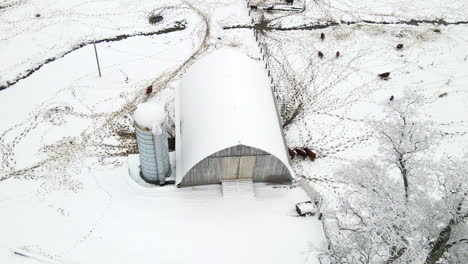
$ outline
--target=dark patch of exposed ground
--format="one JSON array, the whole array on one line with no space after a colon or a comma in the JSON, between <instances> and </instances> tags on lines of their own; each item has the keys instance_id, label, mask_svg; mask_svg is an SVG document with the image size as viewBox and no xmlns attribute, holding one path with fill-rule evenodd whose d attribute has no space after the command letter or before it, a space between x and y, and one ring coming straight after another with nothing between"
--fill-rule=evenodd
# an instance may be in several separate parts
<instances>
[{"instance_id":1,"label":"dark patch of exposed ground","mask_svg":"<svg viewBox=\"0 0 468 264\"><path fill-rule=\"evenodd\" d=\"M4 175L0 174L0 182L10 178L38 179L42 177L53 178L60 178L65 187L73 191L79 188L72 184L63 183L69 177L64 177L63 167L69 168L86 157L98 157L100 162L104 162L105 159L126 156L137 151L136 139L134 135L132 114L138 104L144 102L149 98L146 93L146 85L141 90L135 93L120 108L113 112L100 114L92 112L88 115L76 113L71 109L65 109L56 115L61 119L65 114L77 115L95 120L94 129L84 132L76 137L68 137L56 143L43 146L40 151L48 157L30 167L22 169L16 169L15 154L13 149L18 142L32 131L38 124L43 123L51 117L46 114L54 109L42 109L31 118L23 123L19 124L0 135L0 153L3 159L0 165L0 171L4 169ZM167 84L178 78L191 64L209 48L208 39L212 36L207 15L189 3L185 3L201 17L205 27L203 31L196 34L201 42L192 55L176 68L162 74L152 81L154 95L167 88ZM13 144L5 142L6 134L14 128L33 123L20 136L16 137ZM159 31L161 34L185 29L185 23L181 22L180 27ZM104 140L111 137L117 138L118 144L106 144ZM128 37L117 36L111 40L101 40L101 42L112 41L117 41ZM151 34L146 35L155 35L159 33Z\"/></svg>"},{"instance_id":2,"label":"dark patch of exposed ground","mask_svg":"<svg viewBox=\"0 0 468 264\"><path fill-rule=\"evenodd\" d=\"M12 1L5 1L1 3L0 4L0 12L4 12L8 10L8 9L15 8L19 7L26 3L29 0L16 0Z\"/></svg>"}]
</instances>

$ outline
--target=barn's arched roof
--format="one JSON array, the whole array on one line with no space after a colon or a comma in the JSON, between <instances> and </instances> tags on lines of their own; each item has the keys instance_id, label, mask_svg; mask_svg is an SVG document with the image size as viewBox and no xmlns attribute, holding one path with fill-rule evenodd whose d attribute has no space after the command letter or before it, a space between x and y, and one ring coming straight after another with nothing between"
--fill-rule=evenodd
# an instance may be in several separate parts
<instances>
[{"instance_id":1,"label":"barn's arched roof","mask_svg":"<svg viewBox=\"0 0 468 264\"><path fill-rule=\"evenodd\" d=\"M289 162L288 154L285 146L274 100L270 85L270 80L265 72L263 63L230 48L224 48L213 52L197 61L188 69L176 91L176 166L176 184L180 183L189 170L199 162L210 155L226 148L241 144L263 150L275 156L284 163L292 175L294 174Z\"/></svg>"}]
</instances>

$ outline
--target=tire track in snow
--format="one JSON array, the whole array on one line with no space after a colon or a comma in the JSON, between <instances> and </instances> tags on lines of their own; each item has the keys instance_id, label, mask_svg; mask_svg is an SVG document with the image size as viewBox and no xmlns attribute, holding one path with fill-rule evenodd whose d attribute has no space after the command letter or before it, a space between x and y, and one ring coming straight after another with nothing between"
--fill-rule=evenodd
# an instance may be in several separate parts
<instances>
[{"instance_id":1,"label":"tire track in snow","mask_svg":"<svg viewBox=\"0 0 468 264\"><path fill-rule=\"evenodd\" d=\"M268 25L272 22L259 13L257 22L252 19L253 26L245 26L260 33L259 44L263 49L267 59L267 64L274 74L279 75L274 79L280 83L275 83L275 92L280 101L287 100L281 105L287 109L296 106L294 111L287 111L283 113L283 117L290 117L289 112L294 113L286 124L292 123L295 119L302 121L308 116L305 112L309 114L318 114L332 111L344 106L354 103L365 94L369 93L367 88L376 80L370 80L370 83L363 84L360 92L354 91L343 98L334 94L335 86L342 82L346 82L347 78L354 72L351 70L344 75L338 70L334 69L335 65L333 59L323 60L312 60L303 72L313 72L312 76L304 76L294 73L293 69L286 57L285 53L288 47L281 47L283 44L281 36L278 38L271 34L267 33L268 29L272 29L276 28ZM366 128L358 136L336 137L328 135L333 130L333 126L329 133L324 133L317 138L312 136L304 142L299 148L308 147L316 151L319 158L322 158L339 153L370 140L374 133ZM317 74L322 74L324 71L334 76L339 76L326 80L331 83L325 86L317 82ZM339 118L336 124L340 124L344 121L350 121L359 124L366 124L367 120L354 120L350 118L330 114L326 116L333 118ZM288 98L292 93L293 87L302 87L294 95L289 101ZM356 54L355 58L349 62L349 67L356 60L361 58L363 54ZM316 53L304 49L303 54L313 57ZM321 24L315 27L318 29L330 26ZM302 102L296 103L297 99L302 97ZM310 136L310 131L305 131L308 136Z\"/></svg>"},{"instance_id":2,"label":"tire track in snow","mask_svg":"<svg viewBox=\"0 0 468 264\"><path fill-rule=\"evenodd\" d=\"M13 177L23 177L27 174L32 174L46 167L48 171L56 169L63 172L61 168L65 166L70 167L74 164L80 162L80 159L87 157L94 157L102 159L109 157L113 157L116 155L101 155L99 151L99 142L101 137L106 137L115 130L115 124L123 117L131 117L133 112L138 104L147 101L149 98L146 94L147 83L138 82L136 85L143 88L117 110L102 117L103 120L101 124L97 124L99 120L94 124L92 128L85 131L78 137L64 139L55 144L49 145L44 147L47 158L25 169L15 170L13 166L5 175L0 175L0 181ZM208 16L191 4L184 1L188 8L199 15L204 26L203 34L199 38L200 42L192 55L183 62L180 66L173 70L159 75L156 79L152 81L153 89L153 95L167 88L169 83L180 77L183 72L199 57L209 48L207 41L211 35ZM119 154L128 153L122 149ZM184 30L185 26L182 28L177 30ZM5 147L0 144L1 149Z\"/></svg>"}]
</instances>

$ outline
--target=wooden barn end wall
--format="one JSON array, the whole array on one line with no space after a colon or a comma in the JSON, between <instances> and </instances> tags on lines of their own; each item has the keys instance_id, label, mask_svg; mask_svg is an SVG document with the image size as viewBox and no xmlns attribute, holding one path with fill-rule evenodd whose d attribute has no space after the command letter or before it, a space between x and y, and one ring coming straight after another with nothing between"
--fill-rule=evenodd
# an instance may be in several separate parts
<instances>
[{"instance_id":1,"label":"wooden barn end wall","mask_svg":"<svg viewBox=\"0 0 468 264\"><path fill-rule=\"evenodd\" d=\"M292 179L290 173L284 164L276 157L262 150L243 145L238 145L217 152L204 159L194 166L184 177L178 187L182 187L207 184L216 184L220 183L226 172L233 171L242 171L243 174L251 177L254 182L270 182L281 183L288 182ZM239 159L254 161L256 165L247 164L239 168L239 164L244 164Z\"/></svg>"}]
</instances>

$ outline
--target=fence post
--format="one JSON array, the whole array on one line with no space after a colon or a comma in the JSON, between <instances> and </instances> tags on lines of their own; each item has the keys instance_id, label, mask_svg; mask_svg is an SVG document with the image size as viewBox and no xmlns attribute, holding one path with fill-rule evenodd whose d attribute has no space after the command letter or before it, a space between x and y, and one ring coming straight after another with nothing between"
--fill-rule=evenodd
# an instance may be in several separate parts
<instances>
[{"instance_id":1,"label":"fence post","mask_svg":"<svg viewBox=\"0 0 468 264\"><path fill-rule=\"evenodd\" d=\"M101 77L101 73L99 61L98 56L96 45L97 44L93 43L94 47L95 54L96 58L97 64L98 69L99 77Z\"/></svg>"}]
</instances>

